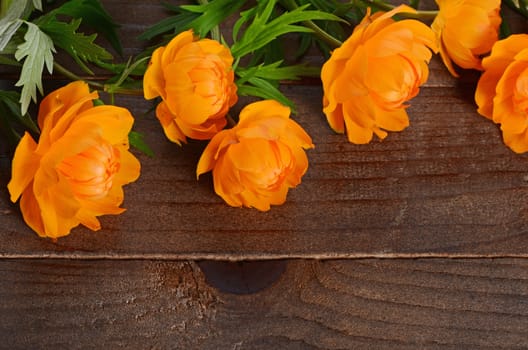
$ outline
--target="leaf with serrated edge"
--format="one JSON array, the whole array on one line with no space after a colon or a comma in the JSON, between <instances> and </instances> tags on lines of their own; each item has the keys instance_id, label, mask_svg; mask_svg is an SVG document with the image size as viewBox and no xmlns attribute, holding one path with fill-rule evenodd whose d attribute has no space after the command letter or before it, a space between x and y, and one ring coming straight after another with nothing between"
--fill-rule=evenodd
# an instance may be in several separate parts
<instances>
[{"instance_id":1,"label":"leaf with serrated edge","mask_svg":"<svg viewBox=\"0 0 528 350\"><path fill-rule=\"evenodd\" d=\"M45 64L50 75L53 69L53 54L55 50L52 39L41 31L38 26L29 22L24 23L29 27L24 37L24 43L19 45L15 54L15 59L18 61L24 60L20 76L20 78L14 86L22 86L22 90L20 99L22 115L26 113L32 99L35 103L37 98L36 93L37 87L41 94L43 93L42 82L42 73Z\"/></svg>"},{"instance_id":2,"label":"leaf with serrated edge","mask_svg":"<svg viewBox=\"0 0 528 350\"><path fill-rule=\"evenodd\" d=\"M97 62L112 59L112 55L102 47L94 43L97 34L87 36L76 31L81 22L81 19L73 20L69 23L58 21L55 16L39 25L42 31L49 35L56 46L65 50L70 56L74 58L81 68L89 74L94 74L84 63L87 62Z\"/></svg>"},{"instance_id":3,"label":"leaf with serrated edge","mask_svg":"<svg viewBox=\"0 0 528 350\"><path fill-rule=\"evenodd\" d=\"M89 26L104 36L110 43L113 48L120 54L122 54L122 47L117 32L118 24L116 24L112 18L104 8L99 0L70 0L58 8L50 12L59 15L63 15L75 18L82 18L83 25Z\"/></svg>"}]
</instances>

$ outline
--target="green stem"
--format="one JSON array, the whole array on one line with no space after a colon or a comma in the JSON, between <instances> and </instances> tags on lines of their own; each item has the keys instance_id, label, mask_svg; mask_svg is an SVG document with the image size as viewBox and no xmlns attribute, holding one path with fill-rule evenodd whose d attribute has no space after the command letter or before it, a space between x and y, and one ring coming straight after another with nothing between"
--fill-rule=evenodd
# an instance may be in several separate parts
<instances>
[{"instance_id":1,"label":"green stem","mask_svg":"<svg viewBox=\"0 0 528 350\"><path fill-rule=\"evenodd\" d=\"M416 14L408 13L402 13L399 15L409 18L417 19L422 20L433 20L437 16L438 12L437 10L417 10ZM372 7L384 11L388 11L393 10L396 6L387 3L381 0L357 0L367 7Z\"/></svg>"},{"instance_id":2,"label":"green stem","mask_svg":"<svg viewBox=\"0 0 528 350\"><path fill-rule=\"evenodd\" d=\"M89 80L84 79L56 62L54 62L54 69L58 72L63 75L67 78L74 81L80 80L85 81L88 85L97 90L98 90L114 94L134 95L143 96L143 89L131 89L112 86Z\"/></svg>"},{"instance_id":3,"label":"green stem","mask_svg":"<svg viewBox=\"0 0 528 350\"><path fill-rule=\"evenodd\" d=\"M104 89L103 90L104 92L108 92L114 94L130 95L137 96L143 96L144 93L142 89L132 89L117 87L119 88L111 87L111 89L109 85L104 85Z\"/></svg>"},{"instance_id":4,"label":"green stem","mask_svg":"<svg viewBox=\"0 0 528 350\"><path fill-rule=\"evenodd\" d=\"M325 42L331 46L335 48L342 46L342 42L324 30L312 21L304 21L305 26L312 30L317 37ZM289 10L294 10L298 8L298 6L295 0L284 0L283 3L285 7Z\"/></svg>"},{"instance_id":5,"label":"green stem","mask_svg":"<svg viewBox=\"0 0 528 350\"><path fill-rule=\"evenodd\" d=\"M72 72L58 63L54 61L54 70L65 76L67 78L74 81L80 80L84 81L89 85L94 88L99 90L103 90L104 89L104 85L100 83L84 79Z\"/></svg>"},{"instance_id":6,"label":"green stem","mask_svg":"<svg viewBox=\"0 0 528 350\"><path fill-rule=\"evenodd\" d=\"M309 28L313 30L315 35L320 39L324 41L331 46L335 48L342 46L342 42L324 30L312 21L305 21L304 24Z\"/></svg>"}]
</instances>

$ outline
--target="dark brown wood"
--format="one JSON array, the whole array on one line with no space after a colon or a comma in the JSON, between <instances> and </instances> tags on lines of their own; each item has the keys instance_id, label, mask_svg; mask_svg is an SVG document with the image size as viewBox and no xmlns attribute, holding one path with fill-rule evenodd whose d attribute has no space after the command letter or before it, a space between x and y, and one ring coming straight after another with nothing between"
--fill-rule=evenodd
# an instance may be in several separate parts
<instances>
[{"instance_id":1,"label":"dark brown wood","mask_svg":"<svg viewBox=\"0 0 528 350\"><path fill-rule=\"evenodd\" d=\"M122 258L133 257L243 259L294 257L341 257L434 255L439 256L528 256L528 201L528 163L525 155L517 155L503 145L498 127L476 113L472 99L473 85L463 85L456 88L425 87L408 108L412 125L403 132L390 134L386 140L361 146L348 144L345 136L336 134L329 128L321 111L321 91L319 87L285 86L284 90L299 106L295 118L312 135L316 148L309 151L310 167L300 186L290 191L287 203L264 213L255 210L228 207L213 191L209 174L196 181L195 166L205 143L195 141L180 147L167 141L155 117L141 115L149 106L139 98L123 98L118 102L133 109L137 118L137 130L143 133L157 155L153 159L139 154L142 164L141 180L126 187L125 213L116 217L103 217L103 230L95 233L79 228L56 243L39 238L25 226L15 206L9 204L4 190L0 199L1 226L0 235L0 257L42 257L51 256L99 258L103 257Z\"/></svg>"},{"instance_id":2,"label":"dark brown wood","mask_svg":"<svg viewBox=\"0 0 528 350\"><path fill-rule=\"evenodd\" d=\"M29 257L105 258L218 259L236 260L293 257L332 258L336 257L495 256L528 257L528 163L525 155L516 155L503 145L498 127L477 114L472 95L478 74L468 71L458 80L449 75L437 56L433 58L429 80L408 108L412 126L400 133L391 133L385 141L362 146L348 144L344 135L337 135L329 127L321 110L322 91L319 86L285 85L282 90L298 105L298 114L294 117L312 136L317 148L309 151L310 167L300 186L290 191L287 203L264 213L250 209L230 208L214 193L210 174L195 180L195 166L206 143L193 141L181 148L167 141L153 113L145 114L152 105L139 97L120 97L116 103L131 109L137 118L135 129L143 134L156 154L155 158L138 155L143 165L140 181L125 188L127 212L117 217L103 217L103 230L94 233L80 227L56 243L38 237L26 227L16 206L10 204L5 186L10 176L7 167L10 157L3 154L0 172L0 257L22 258ZM144 29L167 15L158 1L113 1L105 1L106 8L122 26L121 31L127 56L136 53L144 44L135 39ZM241 99L234 112L239 111L247 100Z\"/></svg>"},{"instance_id":3,"label":"dark brown wood","mask_svg":"<svg viewBox=\"0 0 528 350\"><path fill-rule=\"evenodd\" d=\"M25 226L16 205L10 204L5 186L9 178L10 156L0 139L0 349L64 348L69 349L305 349L528 349L528 165L526 156L513 154L502 144L499 128L476 113L472 95L479 73L465 71L461 79L451 77L436 56L430 64L430 79L408 109L412 125L402 133L391 133L385 141L362 146L348 144L344 135L333 134L321 113L322 88L316 85L285 85L283 91L299 105L295 118L312 136L317 147L309 152L310 167L300 186L290 192L287 203L266 213L229 207L213 192L210 174L195 180L195 165L206 143L193 141L181 148L167 141L154 115L144 113L152 106L139 97L119 97L117 103L131 109L136 117L136 130L144 134L157 157L138 156L143 164L140 181L125 188L127 212L117 217L102 217L103 229L95 233L79 227L56 243L40 238ZM121 27L125 60L146 46L136 36L166 15L159 0L103 0L104 5ZM515 31L528 32L528 22L509 12ZM280 258L337 258L355 258L350 260L270 260ZM75 69L67 57L59 56L60 63ZM1 78L16 79L0 68ZM422 0L423 8L431 8L433 1ZM235 109L235 114L248 100L242 99ZM308 61L322 62L319 56L309 56ZM211 259L233 261L216 264ZM209 259L195 262L180 259ZM248 262L259 258L271 261Z\"/></svg>"},{"instance_id":4,"label":"dark brown wood","mask_svg":"<svg viewBox=\"0 0 528 350\"><path fill-rule=\"evenodd\" d=\"M3 157L0 182L4 190L0 190L0 257L29 257L112 258L151 257L164 259L203 258L242 260L251 259L293 257L453 256L528 256L527 214L528 164L524 155L516 155L503 145L498 127L477 114L473 96L477 74L468 71L460 81L450 76L436 56L431 65L431 78L408 110L412 125L402 133L393 133L384 141L362 146L348 144L345 137L330 130L321 111L322 90L317 86L284 86L284 91L298 106L297 120L312 136L317 148L309 151L310 167L300 186L290 192L287 203L264 214L252 209L229 208L213 191L210 174L195 180L195 165L206 143L193 141L181 148L168 142L152 113L145 115L151 105L139 97L122 97L118 103L131 109L137 117L136 130L143 133L157 156L152 159L140 155L143 170L140 180L126 188L126 213L117 217L103 217L103 230L94 234L83 228L75 229L72 235L56 243L40 239L26 227L16 207L9 203L5 186L10 176L6 168L7 158ZM130 54L142 45L135 38L141 31L165 14L158 1L111 1L106 4L116 21L121 23L126 51ZM243 100L234 111L242 108Z\"/></svg>"},{"instance_id":5,"label":"dark brown wood","mask_svg":"<svg viewBox=\"0 0 528 350\"><path fill-rule=\"evenodd\" d=\"M89 261L5 260L0 262L2 281L0 285L0 349L65 348L69 349L104 348L152 349L378 349L528 349L528 263L523 259L487 260L373 260L346 261L290 261L284 275L270 288L255 294L241 296L221 293L205 284L203 275L194 263L171 261Z\"/></svg>"}]
</instances>

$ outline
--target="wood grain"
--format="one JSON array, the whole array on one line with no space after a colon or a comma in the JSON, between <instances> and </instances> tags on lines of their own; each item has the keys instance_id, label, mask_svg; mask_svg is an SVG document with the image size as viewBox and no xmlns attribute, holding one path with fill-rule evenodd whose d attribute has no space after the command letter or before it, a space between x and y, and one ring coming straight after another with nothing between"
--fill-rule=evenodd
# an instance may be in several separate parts
<instances>
[{"instance_id":1,"label":"wood grain","mask_svg":"<svg viewBox=\"0 0 528 350\"><path fill-rule=\"evenodd\" d=\"M5 185L10 177L8 166L10 155L0 148L0 258L34 258L47 257L90 258L223 259L234 260L297 257L313 258L450 256L467 257L528 257L528 203L528 164L525 156L514 154L502 144L499 128L477 114L472 95L478 75L468 72L458 81L449 75L437 56L432 62L429 82L412 102L409 111L411 126L402 133L393 133L384 141L362 146L348 144L345 136L336 134L330 129L321 110L322 92L320 86L284 85L283 90L298 105L298 113L294 118L312 135L316 148L309 151L310 167L300 186L290 192L286 204L264 213L249 209L230 208L214 193L210 174L195 180L195 167L205 143L192 141L182 147L169 143L152 113L145 113L153 106L139 97L121 97L116 102L131 109L136 117L136 130L143 133L156 154L155 159L140 155L142 174L138 182L126 187L125 214L115 217L102 217L103 231L94 233L80 227L57 243L38 238L24 223L16 206L10 204ZM137 34L166 15L158 0L140 1L111 0L103 4L120 24L126 54L133 54L144 45L137 40ZM242 99L233 113L237 113L248 100Z\"/></svg>"},{"instance_id":2,"label":"wood grain","mask_svg":"<svg viewBox=\"0 0 528 350\"><path fill-rule=\"evenodd\" d=\"M328 126L321 111L321 89L316 86L285 86L284 90L299 106L295 119L312 135L316 148L308 152L310 167L300 186L290 191L287 202L265 213L250 209L230 208L213 192L211 176L207 175L196 181L195 167L205 142L192 142L180 148L166 140L153 114L142 115L149 105L138 98L125 98L119 102L132 108L137 118L136 129L143 133L157 155L153 159L139 154L142 164L141 180L125 188L125 213L115 217L103 217L103 230L96 233L80 228L56 243L40 239L25 226L15 206L9 204L6 191L0 191L0 257L39 257L130 258L145 256L165 259L206 258L235 260L290 257L449 256L528 256L528 164L526 155L516 155L503 145L498 127L476 113L470 84L456 88L432 87L422 89L409 108L411 127L400 133L391 133L386 140L361 146L349 144L344 135L335 134ZM4 172L2 178L5 184L9 175Z\"/></svg>"},{"instance_id":3,"label":"wood grain","mask_svg":"<svg viewBox=\"0 0 528 350\"><path fill-rule=\"evenodd\" d=\"M528 349L528 262L522 259L480 260L424 259L414 260L383 260L369 259L346 261L290 261L284 275L271 287L259 293L241 296L220 293L205 284L204 277L194 263L173 261L80 261L0 260L0 313L0 349L53 348L82 349L118 348L139 349L359 349Z\"/></svg>"},{"instance_id":4,"label":"wood grain","mask_svg":"<svg viewBox=\"0 0 528 350\"><path fill-rule=\"evenodd\" d=\"M125 188L127 213L102 219L104 230L94 233L80 227L56 243L38 237L26 227L16 206L10 203L5 186L10 177L9 164L11 156L0 139L0 349L258 349L528 349L528 167L526 156L515 155L502 144L499 128L477 114L472 97L478 73L465 71L461 79L453 79L435 56L430 66L431 78L408 110L412 125L402 133L392 133L385 141L363 146L352 145L329 129L321 112L321 87L284 85L284 91L299 105L295 118L312 136L317 149L309 151L310 168L299 187L291 191L287 203L266 213L226 206L213 192L210 174L195 180L195 165L205 144L193 141L181 148L167 141L154 115L145 113L151 105L140 98L122 97L116 102L130 108L136 117L136 130L143 133L157 157L139 156L143 169L140 181ZM102 0L120 27L126 56L137 54L144 45L135 36L166 15L159 0ZM259 290L279 275L286 262L286 271L268 288L249 295L226 294L208 285L208 281L229 290L230 278L244 270L234 289ZM356 258L349 260L301 260L271 261L253 269L247 259L308 258ZM212 261L196 263L179 259L211 259L236 260L234 268L215 269ZM526 31L527 22L509 14L517 30ZM1 78L15 79L7 74L0 69ZM248 102L243 98L234 113ZM427 9L434 1L423 1ZM384 259L357 259L366 257L380 257ZM315 55L308 60L321 62ZM263 266L275 266L268 272Z\"/></svg>"}]
</instances>

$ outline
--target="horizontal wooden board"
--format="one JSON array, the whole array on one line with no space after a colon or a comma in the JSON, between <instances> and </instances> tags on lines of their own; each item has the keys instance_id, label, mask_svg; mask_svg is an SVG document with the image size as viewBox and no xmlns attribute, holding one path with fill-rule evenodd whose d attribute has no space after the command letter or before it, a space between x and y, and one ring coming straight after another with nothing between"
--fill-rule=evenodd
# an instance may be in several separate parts
<instances>
[{"instance_id":1,"label":"horizontal wooden board","mask_svg":"<svg viewBox=\"0 0 528 350\"><path fill-rule=\"evenodd\" d=\"M120 104L132 107L137 119L136 129L143 133L156 154L154 158L138 155L143 165L140 180L126 187L125 213L115 217L102 217L103 229L96 234L80 227L56 243L39 238L25 226L16 207L10 204L4 185L9 177L4 167L1 174L0 207L0 257L39 257L126 258L143 256L168 259L180 258L251 259L290 257L315 257L322 258L384 256L528 256L528 164L526 155L517 155L503 145L498 127L476 113L472 97L473 85L464 85L457 88L424 88L408 109L412 125L403 132L390 134L386 140L365 145L349 145L344 135L335 134L328 126L321 111L321 89L316 86L285 86L284 91L298 104L298 114L294 117L313 137L316 149L308 151L310 166L301 185L290 191L287 202L264 213L256 210L229 207L213 192L211 176L207 174L196 181L195 166L205 143L193 141L181 147L167 141L153 114L142 115L150 106L137 97L118 100Z\"/></svg>"},{"instance_id":2,"label":"horizontal wooden board","mask_svg":"<svg viewBox=\"0 0 528 350\"><path fill-rule=\"evenodd\" d=\"M285 257L306 257L329 258L337 257L454 256L528 256L527 209L528 164L525 156L516 155L502 144L499 128L476 113L472 96L478 73L467 72L458 80L450 77L437 55L432 61L429 81L408 109L412 125L402 133L393 133L385 141L363 146L347 144L345 136L332 133L321 111L322 92L319 86L287 85L282 88L298 105L297 119L313 137L316 148L309 151L310 168L301 185L290 192L287 203L266 213L248 209L230 208L213 192L210 174L195 180L195 165L206 143L193 141L181 148L167 141L155 117L145 113L152 105L137 97L120 97L117 103L131 109L137 118L136 130L143 133L156 154L155 159L139 155L143 168L140 180L126 188L125 213L117 217L103 217L103 230L95 234L81 227L56 243L39 238L26 227L15 205L10 204L5 186L10 176L8 168L10 157L0 143L0 257L20 258L25 257L107 258L122 259L145 257L165 259L271 259ZM134 1L108 0L103 4L119 24L126 56L134 55L145 45L136 38L144 29L168 15L158 0ZM517 30L526 28L526 22L510 12L508 16ZM423 8L434 8L433 1L422 1ZM321 57L312 56L309 60L321 62Z\"/></svg>"},{"instance_id":3,"label":"horizontal wooden board","mask_svg":"<svg viewBox=\"0 0 528 350\"><path fill-rule=\"evenodd\" d=\"M1 260L0 265L2 280L0 287L0 348L9 350L43 348L88 349L115 348L140 349L350 349L354 348L383 350L418 349L526 349L528 341L528 265L525 259L473 260L434 259L410 260L374 260L345 261L290 261L285 273L270 287L255 294L243 295L226 294L208 286L202 273L195 263L172 261L95 261Z\"/></svg>"}]
</instances>

